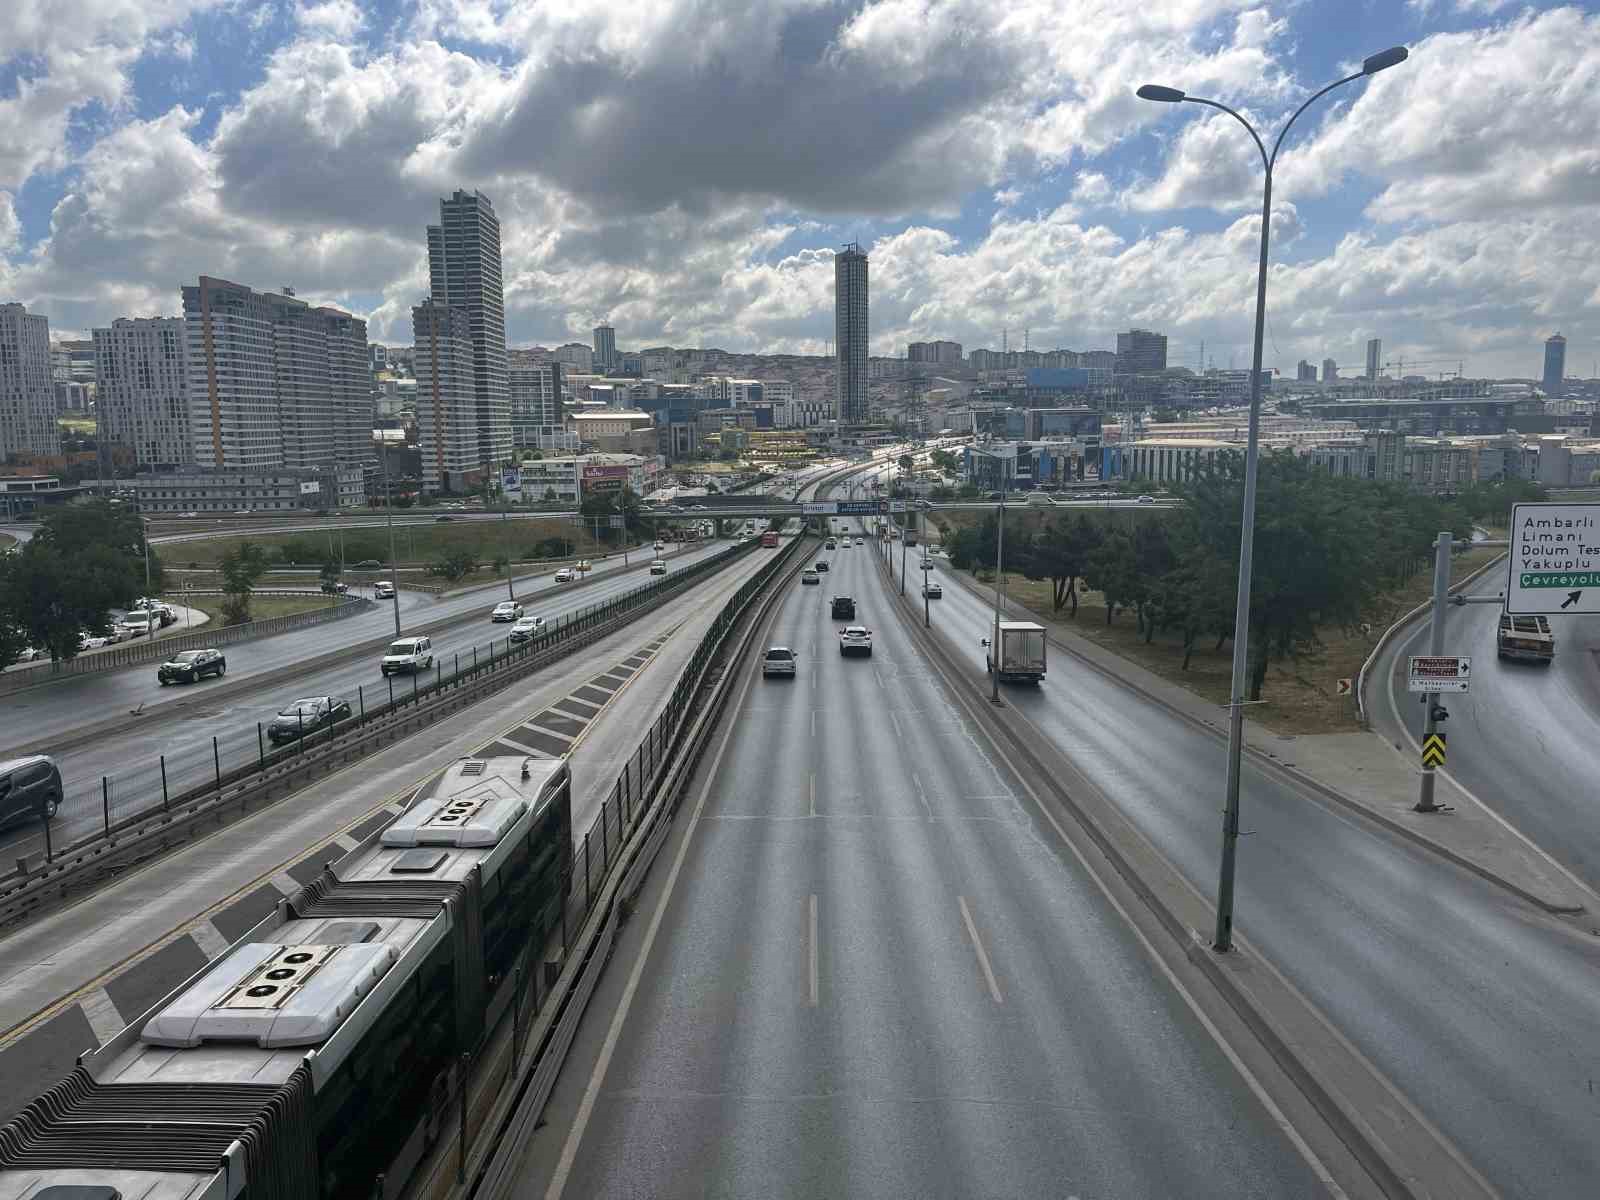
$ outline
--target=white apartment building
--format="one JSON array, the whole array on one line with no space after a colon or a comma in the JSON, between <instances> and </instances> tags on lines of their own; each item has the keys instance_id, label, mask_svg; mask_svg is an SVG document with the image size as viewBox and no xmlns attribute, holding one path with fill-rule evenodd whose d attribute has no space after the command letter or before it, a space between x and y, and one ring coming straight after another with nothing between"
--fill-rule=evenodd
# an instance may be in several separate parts
<instances>
[{"instance_id":1,"label":"white apartment building","mask_svg":"<svg viewBox=\"0 0 1600 1200\"><path fill-rule=\"evenodd\" d=\"M52 374L51 349L47 317L28 313L21 303L0 304L0 456L15 453L54 455L61 451L56 422L56 403Z\"/></svg>"},{"instance_id":2,"label":"white apartment building","mask_svg":"<svg viewBox=\"0 0 1600 1200\"><path fill-rule=\"evenodd\" d=\"M195 463L195 448L191 425L186 325L182 318L122 319L114 320L109 328L93 329L97 406L101 434L107 441L131 448L138 467L173 467Z\"/></svg>"},{"instance_id":3,"label":"white apartment building","mask_svg":"<svg viewBox=\"0 0 1600 1200\"><path fill-rule=\"evenodd\" d=\"M573 368L575 373L588 374L594 372L596 365L592 348L581 343L567 343L553 352L555 360Z\"/></svg>"},{"instance_id":4,"label":"white apartment building","mask_svg":"<svg viewBox=\"0 0 1600 1200\"><path fill-rule=\"evenodd\" d=\"M281 422L274 368L275 337L271 299L245 286L203 275L196 285L182 287L186 331L194 462L220 468L261 469L280 465L283 459Z\"/></svg>"},{"instance_id":5,"label":"white apartment building","mask_svg":"<svg viewBox=\"0 0 1600 1200\"><path fill-rule=\"evenodd\" d=\"M510 367L508 375L513 446L530 447L540 445L540 438L564 429L562 410L563 367L559 362L548 361Z\"/></svg>"},{"instance_id":6,"label":"white apartment building","mask_svg":"<svg viewBox=\"0 0 1600 1200\"><path fill-rule=\"evenodd\" d=\"M552 491L556 501L578 503L590 492L620 489L625 484L637 495L644 495L658 488L665 467L664 460L657 455L609 454L587 454L527 460L520 465L524 497L535 502L548 499Z\"/></svg>"},{"instance_id":7,"label":"white apartment building","mask_svg":"<svg viewBox=\"0 0 1600 1200\"><path fill-rule=\"evenodd\" d=\"M494 467L479 456L473 369L473 345L468 313L462 308L431 301L413 308L415 371L417 386L417 420L424 492L465 491L482 482L485 467Z\"/></svg>"}]
</instances>

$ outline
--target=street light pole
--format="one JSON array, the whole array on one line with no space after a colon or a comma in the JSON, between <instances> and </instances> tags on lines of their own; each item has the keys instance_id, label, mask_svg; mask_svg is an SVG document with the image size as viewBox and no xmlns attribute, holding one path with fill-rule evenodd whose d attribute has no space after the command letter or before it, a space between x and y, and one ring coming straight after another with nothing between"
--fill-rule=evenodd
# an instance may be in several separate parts
<instances>
[{"instance_id":1,"label":"street light pole","mask_svg":"<svg viewBox=\"0 0 1600 1200\"><path fill-rule=\"evenodd\" d=\"M387 471L387 437L380 445L380 459L390 553L390 574L395 632L397 639L401 634L401 626L398 597L398 578L395 533L392 517L393 507L393 498L390 490Z\"/></svg>"},{"instance_id":2,"label":"street light pole","mask_svg":"<svg viewBox=\"0 0 1600 1200\"><path fill-rule=\"evenodd\" d=\"M1393 47L1365 59L1361 70L1327 85L1303 102L1280 130L1270 155L1255 128L1236 111L1218 102L1187 95L1180 90L1148 83L1137 90L1139 98L1164 103L1192 102L1223 111L1244 126L1259 150L1264 168L1264 180L1250 395L1230 697L1229 751L1215 933L1212 948L1219 953L1231 950L1236 851L1239 825L1239 800L1245 699L1248 671L1250 608L1257 473L1260 400L1273 169L1287 133L1297 119L1312 103L1333 89L1396 65L1409 57L1406 47Z\"/></svg>"},{"instance_id":3,"label":"street light pole","mask_svg":"<svg viewBox=\"0 0 1600 1200\"><path fill-rule=\"evenodd\" d=\"M991 670L992 689L991 702L996 705L1000 704L999 691L999 663L1000 643L999 630L1001 611L1001 568L1003 560L1003 531L1004 499L997 506L997 539L993 636L988 657Z\"/></svg>"}]
</instances>

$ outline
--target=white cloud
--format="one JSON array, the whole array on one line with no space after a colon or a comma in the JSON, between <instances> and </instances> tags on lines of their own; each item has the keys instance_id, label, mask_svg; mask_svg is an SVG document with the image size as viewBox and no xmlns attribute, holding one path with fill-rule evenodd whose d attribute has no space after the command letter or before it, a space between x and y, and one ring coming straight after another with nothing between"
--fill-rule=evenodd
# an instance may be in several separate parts
<instances>
[{"instance_id":1,"label":"white cloud","mask_svg":"<svg viewBox=\"0 0 1600 1200\"><path fill-rule=\"evenodd\" d=\"M355 0L315 0L311 3L297 0L295 14L296 23L304 30L342 40L348 40L365 27L367 19L365 14Z\"/></svg>"},{"instance_id":2,"label":"white cloud","mask_svg":"<svg viewBox=\"0 0 1600 1200\"><path fill-rule=\"evenodd\" d=\"M21 226L14 207L14 195L5 191L0 191L0 270L3 270L3 256L15 250L20 243Z\"/></svg>"}]
</instances>

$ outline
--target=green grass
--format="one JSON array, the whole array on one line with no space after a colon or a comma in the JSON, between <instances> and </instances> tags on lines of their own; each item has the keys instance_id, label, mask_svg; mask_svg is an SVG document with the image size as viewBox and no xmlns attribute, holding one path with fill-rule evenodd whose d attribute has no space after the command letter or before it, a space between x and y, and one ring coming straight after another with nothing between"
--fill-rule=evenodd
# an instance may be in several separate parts
<instances>
[{"instance_id":1,"label":"green grass","mask_svg":"<svg viewBox=\"0 0 1600 1200\"><path fill-rule=\"evenodd\" d=\"M0 532L0 550L6 550L16 545L18 541L14 536L6 533Z\"/></svg>"},{"instance_id":2,"label":"green grass","mask_svg":"<svg viewBox=\"0 0 1600 1200\"><path fill-rule=\"evenodd\" d=\"M563 520L511 519L500 521L459 521L395 527L395 547L402 563L428 563L452 551L469 550L486 562L503 555L520 562L531 560L536 545L547 538L564 538L575 544L577 554L595 557L601 553L590 532ZM274 567L280 565L276 551L287 543L300 541L319 550L313 566L318 566L328 552L330 540L328 531L297 533L266 532L254 534L231 534L153 547L168 567L181 568L192 564L212 568L227 553L245 540L268 550ZM344 558L347 564L370 558L385 563L388 559L388 535L381 527L344 531ZM332 556L339 555L340 538L337 529L332 530Z\"/></svg>"},{"instance_id":3,"label":"green grass","mask_svg":"<svg viewBox=\"0 0 1600 1200\"><path fill-rule=\"evenodd\" d=\"M258 593L253 596L251 602L251 615L253 622L305 612L330 606L330 599L326 597L296 596L276 596ZM220 627L224 622L222 614L222 596L194 596L187 600L188 606L207 613L212 622L204 628Z\"/></svg>"}]
</instances>

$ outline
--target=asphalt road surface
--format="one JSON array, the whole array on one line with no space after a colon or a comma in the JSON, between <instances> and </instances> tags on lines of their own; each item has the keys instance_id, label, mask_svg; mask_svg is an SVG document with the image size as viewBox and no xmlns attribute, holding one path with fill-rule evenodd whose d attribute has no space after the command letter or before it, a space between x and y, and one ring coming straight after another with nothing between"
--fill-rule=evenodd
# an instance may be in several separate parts
<instances>
[{"instance_id":1,"label":"asphalt road surface","mask_svg":"<svg viewBox=\"0 0 1600 1200\"><path fill-rule=\"evenodd\" d=\"M223 647L229 667L223 680L208 679L189 685L162 687L156 679L156 662L104 675L78 677L6 696L7 736L30 740L83 723L119 716L138 703L204 695L206 689L304 660L307 670L293 679L220 696L216 704L186 705L168 713L154 707L143 724L58 753L66 794L51 833L57 845L65 845L104 825L108 800L111 821L161 802L163 760L168 790L174 795L214 778L219 764L223 772L261 753L257 729L295 698L324 695L348 698L356 710L362 698L382 702L411 688L410 676L382 677L378 653L317 668L317 656L384 633L391 616L385 608L374 630L371 613L275 637ZM432 632L435 660L448 675L457 661L470 662L474 645L487 655L493 642L503 649L510 624L489 621L490 607L507 596L503 584L416 611L406 629L423 633L442 616L479 610L483 621ZM551 621L646 584L653 578L639 566L649 558L634 556L635 570L599 572L594 583L574 589L542 579L518 587L527 614ZM0 829L0 852L9 856L43 849L42 829L35 820ZM726 540L695 545L667 561L673 571L729 548Z\"/></svg>"},{"instance_id":2,"label":"asphalt road surface","mask_svg":"<svg viewBox=\"0 0 1600 1200\"><path fill-rule=\"evenodd\" d=\"M1235 928L1279 967L1425 1114L1507 1198L1561 1200L1593 1194L1600 1171L1600 1100L1593 1083L1600 1026L1600 954L1592 916L1570 924L1554 918L1319 801L1246 760L1243 775ZM1226 743L1052 648L1048 678L1040 687L1005 687L1001 695L1079 766L1205 895L1214 895L1226 764ZM945 598L932 603L933 624L965 658L976 685L987 687L980 641L989 631L993 609L953 580L940 559ZM1560 680L1523 672L1530 687Z\"/></svg>"},{"instance_id":3,"label":"asphalt road surface","mask_svg":"<svg viewBox=\"0 0 1600 1200\"><path fill-rule=\"evenodd\" d=\"M667 909L569 1169L545 1190L573 1125L553 1120L533 1138L521 1196L1307 1197L1321 1192L1314 1174L1097 888L1029 807L1005 763L997 762L947 698L894 618L866 546L830 553L834 567L820 587L792 584L769 640L798 652L798 679L751 682ZM875 636L873 657L841 659L826 602L833 593L852 593Z\"/></svg>"},{"instance_id":4,"label":"asphalt road surface","mask_svg":"<svg viewBox=\"0 0 1600 1200\"><path fill-rule=\"evenodd\" d=\"M1442 697L1450 718L1442 726L1448 741L1446 773L1590 885L1600 889L1600 792L1595 773L1600 760L1600 616L1550 616L1557 652L1551 665L1497 659L1498 604L1447 607L1443 653L1472 658L1471 691ZM1397 732L1402 722L1420 743L1423 715L1420 697L1406 693L1407 657L1429 654L1430 626L1426 617L1393 643L1378 666L1384 685L1370 690L1380 730L1410 753L1413 747ZM1469 590L1490 596L1505 590L1505 569L1496 567Z\"/></svg>"}]
</instances>

